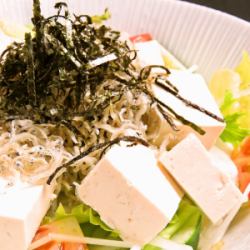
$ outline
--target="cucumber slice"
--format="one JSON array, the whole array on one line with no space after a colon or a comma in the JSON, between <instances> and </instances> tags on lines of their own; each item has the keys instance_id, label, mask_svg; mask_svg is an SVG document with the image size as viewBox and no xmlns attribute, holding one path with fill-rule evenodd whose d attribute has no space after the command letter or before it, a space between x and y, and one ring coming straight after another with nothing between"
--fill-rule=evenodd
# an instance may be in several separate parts
<instances>
[{"instance_id":1,"label":"cucumber slice","mask_svg":"<svg viewBox=\"0 0 250 250\"><path fill-rule=\"evenodd\" d=\"M145 246L144 245L143 250L162 250L164 249L154 246L153 246L149 244Z\"/></svg>"},{"instance_id":2,"label":"cucumber slice","mask_svg":"<svg viewBox=\"0 0 250 250\"><path fill-rule=\"evenodd\" d=\"M177 212L174 217L167 226L160 234L160 236L166 239L175 241L176 242L189 245L196 249L198 244L201 227L201 223L202 217L201 211L187 199L183 199L183 200L180 205Z\"/></svg>"},{"instance_id":3,"label":"cucumber slice","mask_svg":"<svg viewBox=\"0 0 250 250\"><path fill-rule=\"evenodd\" d=\"M183 225L177 233L173 235L174 236L170 239L177 242L182 243L189 245L193 247L193 249L197 249L199 238L201 226L201 222L202 218L201 214L197 213L195 213L186 221L185 225Z\"/></svg>"}]
</instances>

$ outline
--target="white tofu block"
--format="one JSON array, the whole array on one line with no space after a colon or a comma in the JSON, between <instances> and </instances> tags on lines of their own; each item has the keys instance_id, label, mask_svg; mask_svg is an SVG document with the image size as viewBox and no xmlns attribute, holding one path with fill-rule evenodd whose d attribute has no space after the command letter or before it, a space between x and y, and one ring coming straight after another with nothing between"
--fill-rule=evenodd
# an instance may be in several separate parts
<instances>
[{"instance_id":1,"label":"white tofu block","mask_svg":"<svg viewBox=\"0 0 250 250\"><path fill-rule=\"evenodd\" d=\"M222 150L217 147L213 146L209 151L212 162L213 160L213 165L215 166L229 178L235 183L237 182L237 178L238 174L237 168L234 163L231 159L228 154L227 154Z\"/></svg>"},{"instance_id":2,"label":"white tofu block","mask_svg":"<svg viewBox=\"0 0 250 250\"><path fill-rule=\"evenodd\" d=\"M242 202L242 194L232 181L219 170L213 163L208 152L201 143L199 139L193 134L189 134L185 139L175 146L172 150L164 152L160 157L160 161L166 168L179 184L214 224L225 217L232 209Z\"/></svg>"},{"instance_id":3,"label":"white tofu block","mask_svg":"<svg viewBox=\"0 0 250 250\"><path fill-rule=\"evenodd\" d=\"M177 209L183 193L179 188L173 185L174 181L170 176L164 175L158 166L154 153L151 149L141 145L130 147L116 145L110 149L83 181L78 188L78 196L82 201L90 206L99 213L103 221L112 228L117 229L123 239L134 244L143 245L151 240L164 228L174 215Z\"/></svg>"},{"instance_id":4,"label":"white tofu block","mask_svg":"<svg viewBox=\"0 0 250 250\"><path fill-rule=\"evenodd\" d=\"M211 250L213 246L220 242L227 230L230 224L236 215L240 208L244 200L243 194L242 197L242 201L240 202L233 208L229 212L225 217L215 224L211 223L206 217L204 219L200 236L199 245L199 249L204 250ZM213 147L209 152L212 160L214 165L230 179L235 183L237 178L237 171L236 167L232 161L226 153L217 147Z\"/></svg>"},{"instance_id":5,"label":"white tofu block","mask_svg":"<svg viewBox=\"0 0 250 250\"><path fill-rule=\"evenodd\" d=\"M51 193L44 188L46 187L41 185L37 186L33 186L23 183L19 183L11 187L5 187L6 181L0 179L1 184L0 187L0 242L0 248L6 250L27 250L40 224L42 219L48 210L50 201Z\"/></svg>"},{"instance_id":6,"label":"white tofu block","mask_svg":"<svg viewBox=\"0 0 250 250\"><path fill-rule=\"evenodd\" d=\"M141 67L145 67L151 65L160 65L164 66L165 63L164 62L162 54L161 48L156 40L150 40L152 41L142 42L138 42L134 44L135 51L136 49L137 51L137 56L139 63ZM153 69L153 71L161 72L165 72L159 69Z\"/></svg>"},{"instance_id":7,"label":"white tofu block","mask_svg":"<svg viewBox=\"0 0 250 250\"><path fill-rule=\"evenodd\" d=\"M151 41L138 42L134 43L134 47L137 51L137 58L141 67L143 67L151 65L160 65L165 66L165 62L164 59L166 59L173 68L184 70L186 69L184 65L160 44L159 43L158 41L154 40L149 40ZM156 68L155 67L154 72L161 72L165 73L166 72Z\"/></svg>"},{"instance_id":8,"label":"white tofu block","mask_svg":"<svg viewBox=\"0 0 250 250\"><path fill-rule=\"evenodd\" d=\"M152 85L153 91L156 97L169 106L177 113L185 118L190 121L201 127L206 133L204 135L200 135L193 130L188 126L184 125L179 122L178 121L177 125L180 131L175 133L176 139L177 142L181 140L186 137L188 133L193 132L199 137L203 144L207 148L211 148L223 130L225 126L225 124L214 119L199 111L187 106L181 101L158 86ZM222 118L222 116L216 103L209 90L205 81L201 75L196 73L192 73L187 70L185 71L171 70L171 73L168 78L170 82L176 86L179 90L179 94L188 100L204 108L218 116ZM160 144L165 135L173 132L173 131L165 120L161 119L160 131L158 136L155 140L156 144Z\"/></svg>"}]
</instances>

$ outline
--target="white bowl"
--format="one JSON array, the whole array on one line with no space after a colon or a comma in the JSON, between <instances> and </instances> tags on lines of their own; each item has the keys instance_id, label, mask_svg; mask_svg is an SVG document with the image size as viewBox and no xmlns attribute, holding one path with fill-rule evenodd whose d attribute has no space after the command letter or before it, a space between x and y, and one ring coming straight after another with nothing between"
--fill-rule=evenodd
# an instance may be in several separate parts
<instances>
[{"instance_id":1,"label":"white bowl","mask_svg":"<svg viewBox=\"0 0 250 250\"><path fill-rule=\"evenodd\" d=\"M250 23L233 16L205 7L180 1L168 0L66 0L71 10L76 13L84 13L91 14L102 13L107 6L112 14L112 18L108 23L117 29L126 31L132 34L149 32L184 63L187 67L196 64L199 66L199 70L205 77L208 81L213 72L220 67L233 67L239 62L243 50L250 51ZM30 23L30 19L32 12L32 0L1 0L0 5L0 20L5 19L20 23ZM42 6L42 10L45 15L52 15L54 12L53 7L56 0L41 0Z\"/></svg>"}]
</instances>

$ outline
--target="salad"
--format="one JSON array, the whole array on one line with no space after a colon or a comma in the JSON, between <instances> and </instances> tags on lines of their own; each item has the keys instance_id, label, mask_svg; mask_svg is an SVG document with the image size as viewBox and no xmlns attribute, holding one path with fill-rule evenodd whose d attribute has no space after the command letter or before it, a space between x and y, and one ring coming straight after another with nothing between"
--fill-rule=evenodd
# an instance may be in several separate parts
<instances>
[{"instance_id":1,"label":"salad","mask_svg":"<svg viewBox=\"0 0 250 250\"><path fill-rule=\"evenodd\" d=\"M206 83L195 67L187 68L149 34L131 35L116 31L103 23L111 16L107 9L100 15L92 16L71 14L64 2L55 3L55 15L45 18L41 12L39 0L33 0L32 24L25 27L16 25L11 27L0 21L1 35L10 43L2 52L0 58L0 205L0 245L5 250L55 250L106 249L185 250L198 249L202 250L223 249L224 242L223 237L237 213L249 206L250 192L250 56L244 51L242 60L236 68L218 70L212 78L208 88Z\"/></svg>"}]
</instances>

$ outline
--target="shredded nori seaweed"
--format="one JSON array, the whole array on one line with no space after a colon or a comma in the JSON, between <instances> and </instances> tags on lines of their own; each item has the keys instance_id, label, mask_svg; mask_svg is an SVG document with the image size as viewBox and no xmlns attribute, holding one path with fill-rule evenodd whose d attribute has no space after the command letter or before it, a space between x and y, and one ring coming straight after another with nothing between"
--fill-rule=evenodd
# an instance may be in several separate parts
<instances>
[{"instance_id":1,"label":"shredded nori seaweed","mask_svg":"<svg viewBox=\"0 0 250 250\"><path fill-rule=\"evenodd\" d=\"M58 3L54 6L59 10L56 16L45 18L41 15L39 0L34 0L34 16L32 19L34 27L35 35L32 39L31 34L25 34L25 42L20 44L12 44L1 56L0 72L1 76L0 81L0 88L5 90L6 94L1 97L0 120L23 119L30 119L37 123L58 123L64 120L70 121L76 114L91 119L91 114L111 101L112 93L103 99L103 103L96 102L97 98L94 94L98 86L102 85L107 80L113 79L113 75L117 72L127 70L131 65L130 50L127 44L119 40L119 33L103 25L97 27L90 21L92 17L86 16L75 16L71 20L67 14L62 15L62 9L68 7L63 3ZM89 66L91 61L114 53L116 59L94 67ZM85 102L84 96L88 88L91 90L91 94L92 101Z\"/></svg>"}]
</instances>

